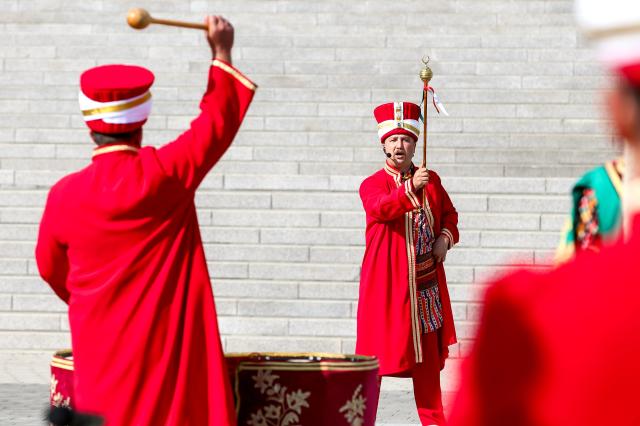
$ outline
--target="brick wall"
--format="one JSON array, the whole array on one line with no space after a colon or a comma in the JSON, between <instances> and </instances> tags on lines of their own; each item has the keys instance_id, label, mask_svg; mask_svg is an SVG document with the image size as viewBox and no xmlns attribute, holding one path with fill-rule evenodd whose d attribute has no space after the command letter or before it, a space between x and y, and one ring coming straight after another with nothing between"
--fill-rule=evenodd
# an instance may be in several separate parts
<instances>
[{"instance_id":1,"label":"brick wall","mask_svg":"<svg viewBox=\"0 0 640 426\"><path fill-rule=\"evenodd\" d=\"M154 110L145 130L146 143L158 145L177 136L194 115L205 83L209 54L203 35L197 31L153 26L141 32L129 29L123 20L129 7L144 6L156 16L200 21L205 13L224 13L236 26L235 64L261 86L236 142L202 185L196 200L216 298L224 346L227 351L289 350L352 352L354 347L358 276L364 241L364 217L356 189L363 178L382 166L384 158L378 145L371 109L388 100L420 101L420 57L430 54L435 75L433 83L452 116L430 119L430 165L441 175L460 213L461 243L448 255L447 270L460 343L451 350L454 357L467 350L478 317L484 280L508 259L542 266L555 246L568 204L567 188L582 171L615 155L608 132L600 117L598 91L608 83L574 27L570 0L505 0L305 1L301 0L167 1L0 0L0 201L0 355L33 363L34 355L69 346L65 307L39 278L32 255L39 219L48 188L61 176L88 163L92 147L77 105L79 72L97 64L121 62L143 65L155 71Z\"/></svg>"}]
</instances>

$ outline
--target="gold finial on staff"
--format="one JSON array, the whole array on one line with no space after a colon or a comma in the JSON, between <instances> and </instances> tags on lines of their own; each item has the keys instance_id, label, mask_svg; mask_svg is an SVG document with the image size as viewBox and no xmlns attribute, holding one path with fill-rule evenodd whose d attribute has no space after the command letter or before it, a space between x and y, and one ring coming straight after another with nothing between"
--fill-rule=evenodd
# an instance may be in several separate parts
<instances>
[{"instance_id":1,"label":"gold finial on staff","mask_svg":"<svg viewBox=\"0 0 640 426\"><path fill-rule=\"evenodd\" d=\"M431 69L428 65L430 58L429 56L426 56L426 61L424 56L422 59L422 63L423 61L424 67L420 73L420 78L427 86L433 76L433 73Z\"/></svg>"},{"instance_id":2,"label":"gold finial on staff","mask_svg":"<svg viewBox=\"0 0 640 426\"><path fill-rule=\"evenodd\" d=\"M420 78L423 82L423 97L422 101L423 105L423 150L422 167L426 168L427 154L427 113L428 95L429 83L433 76L433 72L428 65L430 60L429 56L426 56L426 61L424 56L422 60L424 67L420 72Z\"/></svg>"}]
</instances>

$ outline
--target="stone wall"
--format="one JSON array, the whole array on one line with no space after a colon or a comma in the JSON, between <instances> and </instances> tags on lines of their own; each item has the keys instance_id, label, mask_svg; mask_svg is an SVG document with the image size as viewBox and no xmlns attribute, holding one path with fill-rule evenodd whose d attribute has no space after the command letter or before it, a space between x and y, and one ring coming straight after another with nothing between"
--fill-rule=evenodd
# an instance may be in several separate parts
<instances>
[{"instance_id":1,"label":"stone wall","mask_svg":"<svg viewBox=\"0 0 640 426\"><path fill-rule=\"evenodd\" d=\"M570 0L535 0L305 1L300 0L166 1L0 0L0 169L0 356L27 370L46 371L45 360L53 350L69 346L65 307L39 278L33 256L38 224L48 189L58 178L89 163L92 146L77 105L79 73L89 67L116 61L147 66L156 73L153 114L145 128L145 143L159 145L176 137L196 114L211 56L202 32L163 27L134 31L125 25L126 10L139 5L149 9L154 16L199 21L208 13L224 13L236 27L235 65L261 86L234 145L206 179L197 195L198 211L213 283L225 351L285 350L290 351L353 352L358 279L364 241L364 217L357 190L361 180L384 164L371 110L380 103L396 100L420 101L420 58L430 55L435 76L433 81L451 117L430 116L429 166L440 174L460 214L461 243L450 252L446 265L460 343L450 351L456 358L467 351L479 313L483 284L496 268L511 259L531 265L547 264L568 208L569 185L583 171L614 156L614 149L601 116L598 93L608 83L574 27ZM22 380L17 366L1 376L0 381Z\"/></svg>"}]
</instances>

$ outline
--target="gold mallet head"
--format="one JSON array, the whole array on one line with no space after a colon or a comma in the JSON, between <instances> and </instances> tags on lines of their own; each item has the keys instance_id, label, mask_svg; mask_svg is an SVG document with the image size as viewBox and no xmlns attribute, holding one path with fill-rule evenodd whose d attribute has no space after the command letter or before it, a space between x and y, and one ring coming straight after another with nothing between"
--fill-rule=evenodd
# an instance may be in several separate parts
<instances>
[{"instance_id":1,"label":"gold mallet head","mask_svg":"<svg viewBox=\"0 0 640 426\"><path fill-rule=\"evenodd\" d=\"M429 56L426 56L426 61L424 57L422 60L424 67L421 71L420 74L420 79L426 84L428 84L432 78L433 77L433 73L431 69L428 65L428 64L430 60Z\"/></svg>"},{"instance_id":2,"label":"gold mallet head","mask_svg":"<svg viewBox=\"0 0 640 426\"><path fill-rule=\"evenodd\" d=\"M133 28L138 29L144 29L150 24L152 20L151 16L147 10L140 8L133 8L128 11L127 17L127 21L129 25Z\"/></svg>"}]
</instances>

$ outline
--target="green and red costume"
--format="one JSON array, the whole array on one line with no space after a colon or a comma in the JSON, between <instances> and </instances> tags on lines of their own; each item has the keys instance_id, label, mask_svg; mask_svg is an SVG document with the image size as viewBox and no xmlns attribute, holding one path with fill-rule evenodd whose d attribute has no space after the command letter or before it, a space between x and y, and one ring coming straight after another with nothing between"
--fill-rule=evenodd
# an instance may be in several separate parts
<instances>
[{"instance_id":1,"label":"green and red costume","mask_svg":"<svg viewBox=\"0 0 640 426\"><path fill-rule=\"evenodd\" d=\"M622 178L624 167L623 159L617 159L591 170L581 177L572 190L572 211L563 231L561 242L556 253L556 261L561 262L568 260L578 252L588 250L599 251L602 245L616 236L621 226L621 209Z\"/></svg>"}]
</instances>

